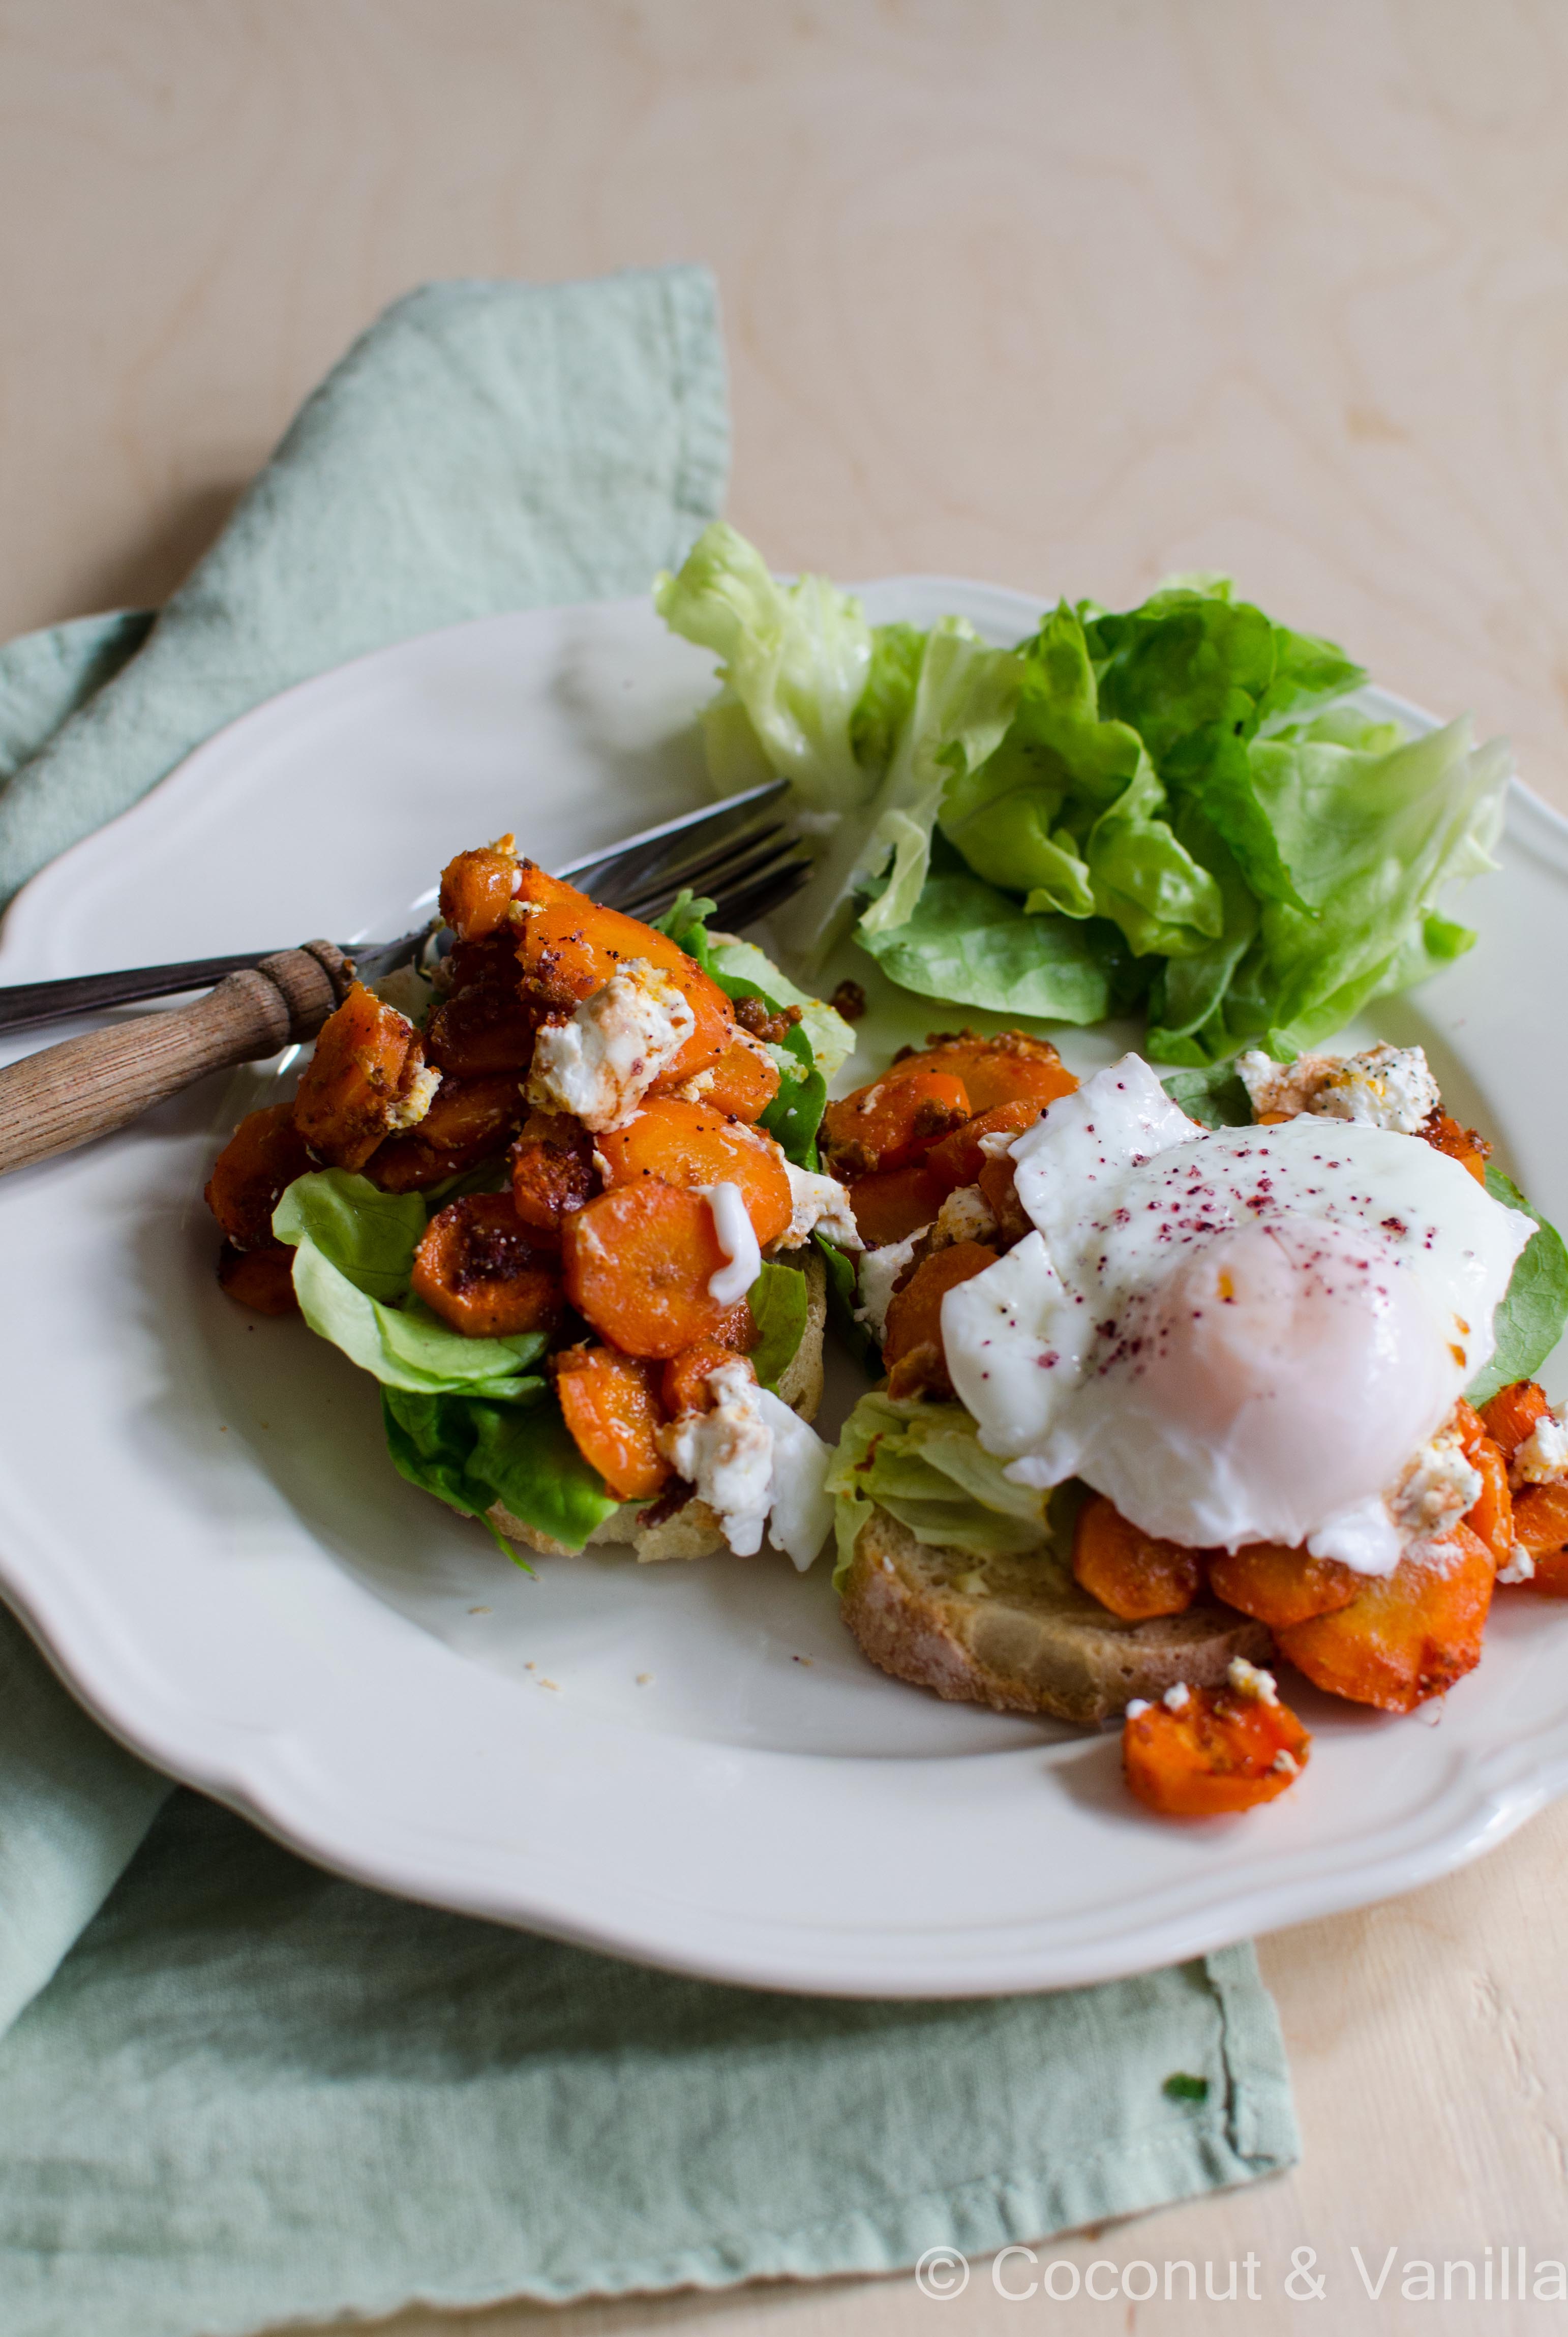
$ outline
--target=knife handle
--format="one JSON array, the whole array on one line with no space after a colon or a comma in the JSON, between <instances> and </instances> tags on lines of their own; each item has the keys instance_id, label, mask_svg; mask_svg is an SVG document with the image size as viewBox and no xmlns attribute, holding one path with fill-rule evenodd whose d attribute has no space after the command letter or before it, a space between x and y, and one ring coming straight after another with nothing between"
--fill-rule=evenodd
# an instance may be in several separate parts
<instances>
[{"instance_id":1,"label":"knife handle","mask_svg":"<svg viewBox=\"0 0 1568 2337\"><path fill-rule=\"evenodd\" d=\"M312 1039L346 995L354 977L341 953L329 942L317 941L267 957L257 969L230 973L206 996L182 1009L140 1017L37 1051L0 1070L0 1173L24 1167L115 1131L211 1071L272 1055L287 1044Z\"/></svg>"}]
</instances>

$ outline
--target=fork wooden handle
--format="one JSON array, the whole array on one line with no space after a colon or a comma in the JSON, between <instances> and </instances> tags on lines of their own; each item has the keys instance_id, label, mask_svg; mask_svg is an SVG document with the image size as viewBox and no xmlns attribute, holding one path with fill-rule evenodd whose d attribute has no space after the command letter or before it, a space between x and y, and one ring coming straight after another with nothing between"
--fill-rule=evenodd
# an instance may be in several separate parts
<instances>
[{"instance_id":1,"label":"fork wooden handle","mask_svg":"<svg viewBox=\"0 0 1568 2337\"><path fill-rule=\"evenodd\" d=\"M346 994L354 976L341 953L332 944L318 940L264 959L258 969L230 973L206 996L183 1009L147 1015L42 1050L0 1070L0 1173L34 1163L112 1132L211 1071L267 1057L291 1042L312 1039Z\"/></svg>"}]
</instances>

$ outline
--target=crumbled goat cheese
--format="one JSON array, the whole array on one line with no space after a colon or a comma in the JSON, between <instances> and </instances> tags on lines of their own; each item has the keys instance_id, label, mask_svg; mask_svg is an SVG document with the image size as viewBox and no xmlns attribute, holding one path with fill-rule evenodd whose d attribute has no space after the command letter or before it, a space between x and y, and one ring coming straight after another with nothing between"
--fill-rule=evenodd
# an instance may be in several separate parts
<instances>
[{"instance_id":1,"label":"crumbled goat cheese","mask_svg":"<svg viewBox=\"0 0 1568 2337\"><path fill-rule=\"evenodd\" d=\"M745 1360L736 1357L707 1374L707 1387L717 1401L710 1413L687 1413L659 1432L659 1446L679 1475L695 1485L698 1495L717 1515L727 1542L735 1554L751 1555L760 1548L764 1529L802 1572L811 1566L832 1526L833 1501L824 1490L830 1451L781 1399L758 1386Z\"/></svg>"},{"instance_id":2,"label":"crumbled goat cheese","mask_svg":"<svg viewBox=\"0 0 1568 2337\"><path fill-rule=\"evenodd\" d=\"M944 1247L966 1241L986 1244L994 1238L998 1229L995 1214L979 1185L959 1188L950 1193L940 1207L933 1229L933 1247Z\"/></svg>"},{"instance_id":3,"label":"crumbled goat cheese","mask_svg":"<svg viewBox=\"0 0 1568 2337\"><path fill-rule=\"evenodd\" d=\"M1483 1492L1484 1479L1465 1456L1456 1431L1444 1430L1417 1452L1388 1502L1396 1526L1409 1541L1438 1539L1473 1507Z\"/></svg>"},{"instance_id":4,"label":"crumbled goat cheese","mask_svg":"<svg viewBox=\"0 0 1568 2337\"><path fill-rule=\"evenodd\" d=\"M1161 1700L1165 1707L1174 1712L1181 1711L1190 1702L1191 1691L1186 1683L1177 1682L1165 1691Z\"/></svg>"},{"instance_id":5,"label":"crumbled goat cheese","mask_svg":"<svg viewBox=\"0 0 1568 2337\"><path fill-rule=\"evenodd\" d=\"M417 1126L425 1117L442 1080L442 1074L438 1069L426 1065L416 1073L407 1094L395 1100L387 1110L386 1125L389 1131L405 1131Z\"/></svg>"},{"instance_id":6,"label":"crumbled goat cheese","mask_svg":"<svg viewBox=\"0 0 1568 2337\"><path fill-rule=\"evenodd\" d=\"M1534 1555L1520 1543L1514 1542L1507 1565L1498 1570L1496 1579L1501 1583L1514 1585L1528 1581L1534 1579L1535 1569Z\"/></svg>"},{"instance_id":7,"label":"crumbled goat cheese","mask_svg":"<svg viewBox=\"0 0 1568 2337\"><path fill-rule=\"evenodd\" d=\"M1255 1113L1279 1112L1292 1116L1304 1111L1414 1135L1439 1105L1439 1092L1422 1048L1399 1049L1379 1043L1352 1057L1305 1054L1288 1065L1277 1064L1258 1050L1239 1055L1235 1068L1245 1085Z\"/></svg>"},{"instance_id":8,"label":"crumbled goat cheese","mask_svg":"<svg viewBox=\"0 0 1568 2337\"><path fill-rule=\"evenodd\" d=\"M839 1181L829 1176L808 1171L785 1159L792 1197L792 1219L779 1244L784 1247L797 1247L817 1230L844 1251L860 1252L864 1245L856 1225L848 1192Z\"/></svg>"},{"instance_id":9,"label":"crumbled goat cheese","mask_svg":"<svg viewBox=\"0 0 1568 2337\"><path fill-rule=\"evenodd\" d=\"M1289 1776L1293 1776L1300 1774L1300 1764L1288 1749L1281 1747L1277 1753L1271 1765L1274 1772Z\"/></svg>"},{"instance_id":10,"label":"crumbled goat cheese","mask_svg":"<svg viewBox=\"0 0 1568 2337\"><path fill-rule=\"evenodd\" d=\"M595 1134L622 1127L633 1115L650 1087L678 1053L696 1028L690 1002L668 978L645 960L629 961L562 1022L546 1022L539 1031L526 1094L531 1106L573 1113Z\"/></svg>"},{"instance_id":11,"label":"crumbled goat cheese","mask_svg":"<svg viewBox=\"0 0 1568 2337\"><path fill-rule=\"evenodd\" d=\"M1125 1718L1128 1720L1135 1719L1152 1708L1150 1700L1142 1698L1134 1698L1125 1706Z\"/></svg>"},{"instance_id":12,"label":"crumbled goat cheese","mask_svg":"<svg viewBox=\"0 0 1568 2337\"><path fill-rule=\"evenodd\" d=\"M1557 1415L1548 1413L1538 1421L1530 1436L1519 1444L1512 1457L1511 1474L1521 1485L1556 1482L1568 1472L1568 1428Z\"/></svg>"},{"instance_id":13,"label":"crumbled goat cheese","mask_svg":"<svg viewBox=\"0 0 1568 2337\"><path fill-rule=\"evenodd\" d=\"M1235 1693L1271 1706L1278 1703L1275 1677L1267 1669L1254 1666L1242 1656L1232 1657L1227 1672L1229 1685Z\"/></svg>"},{"instance_id":14,"label":"crumbled goat cheese","mask_svg":"<svg viewBox=\"0 0 1568 2337\"><path fill-rule=\"evenodd\" d=\"M762 1259L755 1233L738 1185L726 1181L696 1188L708 1201L718 1245L727 1262L708 1279L708 1295L721 1305L732 1306L745 1297L760 1274Z\"/></svg>"},{"instance_id":15,"label":"crumbled goat cheese","mask_svg":"<svg viewBox=\"0 0 1568 2337\"><path fill-rule=\"evenodd\" d=\"M900 1243L866 1251L860 1259L858 1270L858 1295L861 1301L854 1318L867 1327L881 1345L885 1335L885 1318L898 1276L911 1264L916 1247L932 1231L929 1225L915 1231Z\"/></svg>"}]
</instances>

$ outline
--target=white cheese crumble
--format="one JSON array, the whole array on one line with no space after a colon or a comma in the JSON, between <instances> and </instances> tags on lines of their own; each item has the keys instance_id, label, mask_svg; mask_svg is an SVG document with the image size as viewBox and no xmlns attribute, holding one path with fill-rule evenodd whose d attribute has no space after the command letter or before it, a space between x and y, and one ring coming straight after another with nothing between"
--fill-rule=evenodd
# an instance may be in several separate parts
<instances>
[{"instance_id":1,"label":"white cheese crumble","mask_svg":"<svg viewBox=\"0 0 1568 2337\"><path fill-rule=\"evenodd\" d=\"M849 1195L842 1184L830 1176L811 1172L786 1159L784 1164L790 1181L793 1217L778 1246L787 1248L799 1247L816 1230L846 1252L860 1252L864 1246L855 1221Z\"/></svg>"},{"instance_id":2,"label":"white cheese crumble","mask_svg":"<svg viewBox=\"0 0 1568 2337\"><path fill-rule=\"evenodd\" d=\"M1234 1692L1267 1705L1275 1705L1279 1702L1275 1677L1265 1668L1255 1667L1243 1657L1238 1656L1232 1658L1227 1670L1227 1680Z\"/></svg>"},{"instance_id":3,"label":"white cheese crumble","mask_svg":"<svg viewBox=\"0 0 1568 2337\"><path fill-rule=\"evenodd\" d=\"M1528 1581L1534 1579L1535 1569L1534 1555L1517 1541L1513 1545L1507 1565L1498 1569L1496 1579L1499 1583L1514 1585Z\"/></svg>"},{"instance_id":4,"label":"white cheese crumble","mask_svg":"<svg viewBox=\"0 0 1568 2337\"><path fill-rule=\"evenodd\" d=\"M943 1201L934 1227L937 1246L946 1247L967 1241L984 1244L993 1240L998 1230L997 1218L981 1188L977 1185L955 1188Z\"/></svg>"},{"instance_id":5,"label":"white cheese crumble","mask_svg":"<svg viewBox=\"0 0 1568 2337\"><path fill-rule=\"evenodd\" d=\"M1125 1718L1128 1720L1135 1719L1150 1710L1152 1706L1150 1700L1143 1698L1134 1698L1125 1706Z\"/></svg>"},{"instance_id":6,"label":"white cheese crumble","mask_svg":"<svg viewBox=\"0 0 1568 2337\"><path fill-rule=\"evenodd\" d=\"M1185 1683L1177 1682L1165 1691L1161 1700L1165 1707L1174 1712L1178 1712L1184 1708L1191 1699L1191 1690Z\"/></svg>"},{"instance_id":7,"label":"white cheese crumble","mask_svg":"<svg viewBox=\"0 0 1568 2337\"><path fill-rule=\"evenodd\" d=\"M1271 1765L1274 1772L1289 1776L1293 1776L1300 1774L1300 1765L1288 1749L1281 1747L1277 1753Z\"/></svg>"},{"instance_id":8,"label":"white cheese crumble","mask_svg":"<svg viewBox=\"0 0 1568 2337\"><path fill-rule=\"evenodd\" d=\"M386 1125L389 1131L405 1131L417 1126L427 1114L442 1080L442 1074L438 1069L426 1065L416 1073L406 1095L397 1099L389 1106L386 1115Z\"/></svg>"},{"instance_id":9,"label":"white cheese crumble","mask_svg":"<svg viewBox=\"0 0 1568 2337\"><path fill-rule=\"evenodd\" d=\"M647 961L633 960L618 970L601 988L579 1003L569 1021L545 1023L538 1033L526 1096L534 1108L571 1112L596 1134L621 1127L633 1116L650 1087L679 1053L696 1027L691 1003L668 978Z\"/></svg>"},{"instance_id":10,"label":"white cheese crumble","mask_svg":"<svg viewBox=\"0 0 1568 2337\"><path fill-rule=\"evenodd\" d=\"M712 1412L686 1413L659 1432L659 1446L679 1475L689 1481L717 1516L730 1549L741 1556L759 1550L765 1530L801 1572L810 1568L832 1526L833 1505L824 1488L831 1452L782 1400L758 1386L745 1360L737 1357L709 1373L706 1384L716 1402Z\"/></svg>"},{"instance_id":11,"label":"white cheese crumble","mask_svg":"<svg viewBox=\"0 0 1568 2337\"><path fill-rule=\"evenodd\" d=\"M898 1276L911 1265L916 1247L932 1231L930 1225L917 1229L900 1243L864 1251L858 1266L858 1294L861 1303L855 1311L855 1319L869 1328L880 1346L885 1335L886 1316Z\"/></svg>"},{"instance_id":12,"label":"white cheese crumble","mask_svg":"<svg viewBox=\"0 0 1568 2337\"><path fill-rule=\"evenodd\" d=\"M1484 1479L1465 1456L1456 1431L1444 1430L1416 1453L1388 1503L1396 1525L1411 1541L1439 1538L1472 1508L1483 1491Z\"/></svg>"},{"instance_id":13,"label":"white cheese crumble","mask_svg":"<svg viewBox=\"0 0 1568 2337\"><path fill-rule=\"evenodd\" d=\"M1382 1042L1350 1057L1307 1054L1286 1065L1278 1064L1260 1051L1249 1051L1237 1057L1236 1070L1246 1088L1255 1113L1274 1112L1293 1116L1305 1111L1413 1136L1440 1103L1439 1091L1421 1048L1398 1049Z\"/></svg>"},{"instance_id":14,"label":"white cheese crumble","mask_svg":"<svg viewBox=\"0 0 1568 2337\"><path fill-rule=\"evenodd\" d=\"M755 1233L738 1185L726 1181L695 1188L708 1202L718 1244L727 1262L708 1279L707 1294L722 1305L732 1306L743 1299L759 1276L762 1260Z\"/></svg>"},{"instance_id":15,"label":"white cheese crumble","mask_svg":"<svg viewBox=\"0 0 1568 2337\"><path fill-rule=\"evenodd\" d=\"M1537 1422L1530 1436L1520 1443L1512 1457L1511 1474L1522 1484L1551 1483L1558 1481L1568 1472L1568 1428L1557 1415L1548 1413Z\"/></svg>"}]
</instances>

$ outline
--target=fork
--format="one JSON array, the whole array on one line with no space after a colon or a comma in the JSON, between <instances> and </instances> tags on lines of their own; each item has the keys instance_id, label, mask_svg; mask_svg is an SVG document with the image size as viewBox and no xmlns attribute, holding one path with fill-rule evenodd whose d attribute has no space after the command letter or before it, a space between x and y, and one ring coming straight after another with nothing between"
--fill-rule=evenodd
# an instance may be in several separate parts
<instances>
[{"instance_id":1,"label":"fork","mask_svg":"<svg viewBox=\"0 0 1568 2337\"><path fill-rule=\"evenodd\" d=\"M268 1056L313 1038L357 979L374 984L404 965L430 966L450 948L453 936L436 916L392 943L337 945L321 939L278 952L189 962L0 988L0 1031L215 985L192 1005L123 1022L42 1050L0 1070L0 1173L35 1163L121 1128L209 1071ZM606 905L649 921L663 914L685 888L712 897L722 923L742 926L780 904L806 879L811 863L776 812L789 783L782 778L639 833L613 847L578 858L554 872Z\"/></svg>"}]
</instances>

